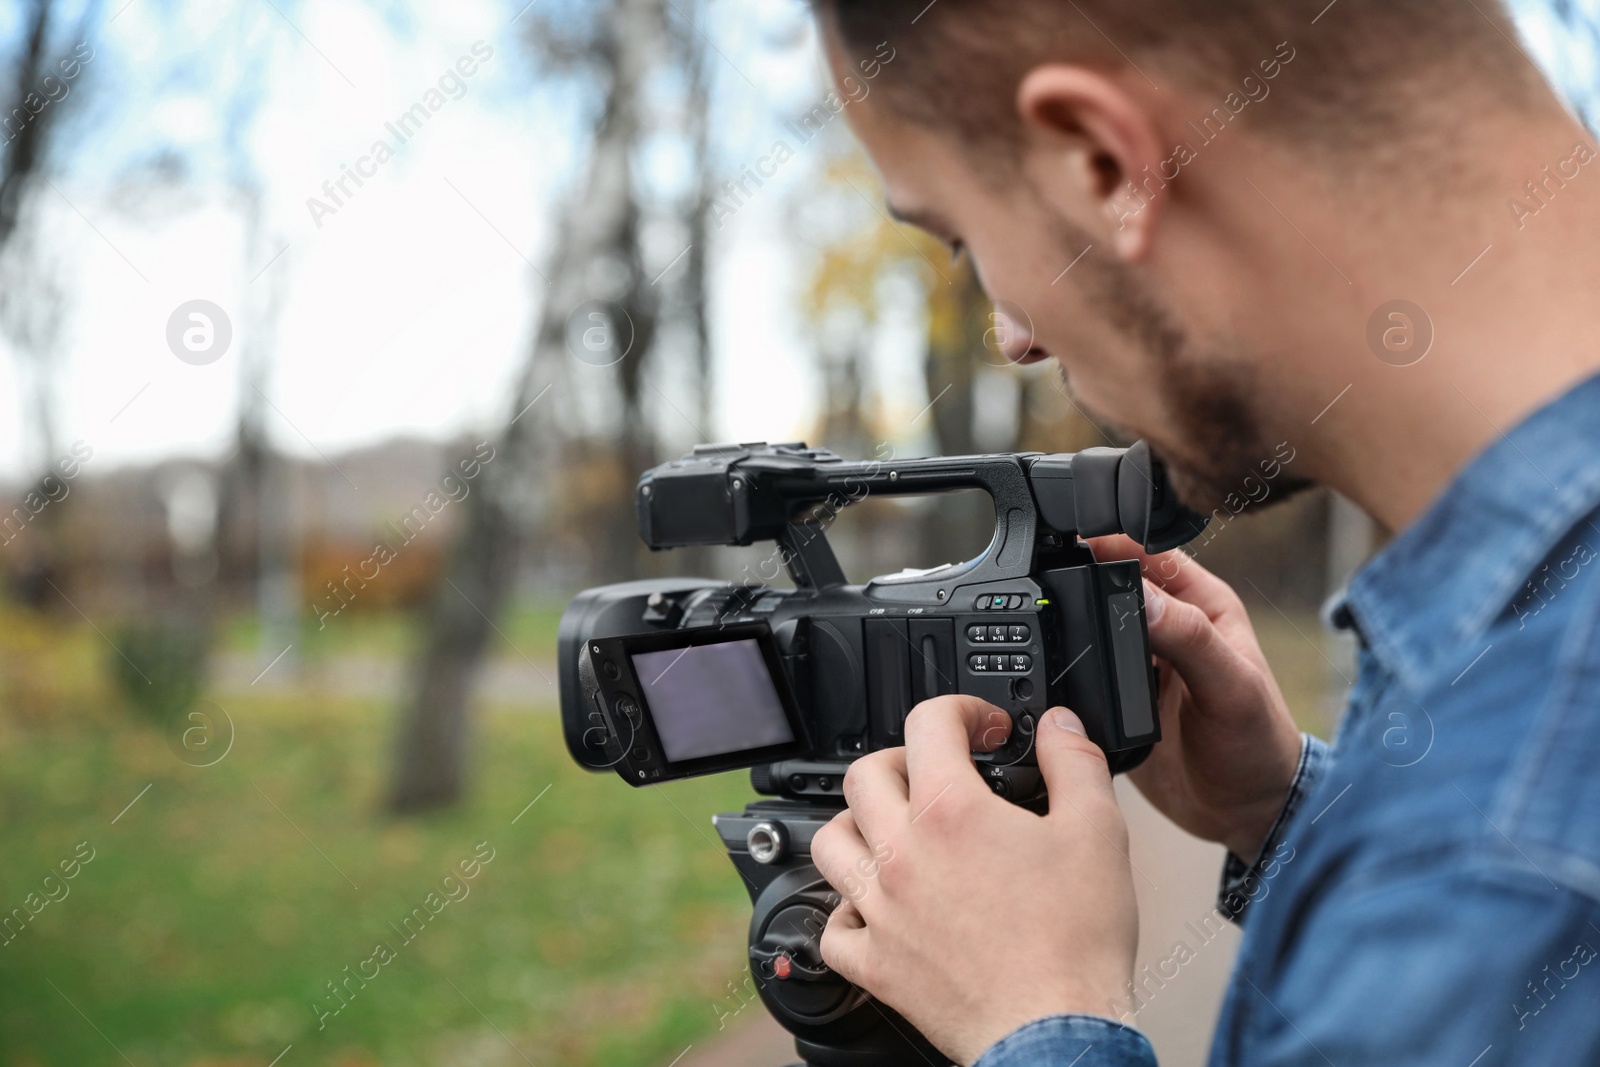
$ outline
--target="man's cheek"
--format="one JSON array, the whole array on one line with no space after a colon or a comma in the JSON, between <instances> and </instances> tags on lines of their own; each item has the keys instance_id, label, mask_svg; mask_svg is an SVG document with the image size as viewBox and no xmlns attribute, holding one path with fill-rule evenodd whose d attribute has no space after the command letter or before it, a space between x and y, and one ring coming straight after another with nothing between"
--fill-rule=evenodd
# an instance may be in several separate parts
<instances>
[{"instance_id":1,"label":"man's cheek","mask_svg":"<svg viewBox=\"0 0 1600 1067\"><path fill-rule=\"evenodd\" d=\"M1078 407L1101 428L1140 436L1162 420L1152 406L1156 396L1138 351L1118 342L1118 338L1105 331L1085 330L1083 336L1064 348L1060 363L1069 377L1072 393Z\"/></svg>"}]
</instances>

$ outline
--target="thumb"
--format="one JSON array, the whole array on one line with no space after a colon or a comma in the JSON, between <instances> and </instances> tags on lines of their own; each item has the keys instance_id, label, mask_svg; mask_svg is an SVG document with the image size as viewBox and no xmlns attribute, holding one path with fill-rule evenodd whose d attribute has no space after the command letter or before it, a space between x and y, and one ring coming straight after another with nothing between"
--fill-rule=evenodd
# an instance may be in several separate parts
<instances>
[{"instance_id":1,"label":"thumb","mask_svg":"<svg viewBox=\"0 0 1600 1067\"><path fill-rule=\"evenodd\" d=\"M1036 733L1036 746L1038 763L1048 791L1050 815L1054 816L1062 812L1070 816L1076 810L1102 829L1107 809L1117 812L1107 759L1101 749L1088 738L1078 717L1066 708L1057 706L1044 716Z\"/></svg>"}]
</instances>

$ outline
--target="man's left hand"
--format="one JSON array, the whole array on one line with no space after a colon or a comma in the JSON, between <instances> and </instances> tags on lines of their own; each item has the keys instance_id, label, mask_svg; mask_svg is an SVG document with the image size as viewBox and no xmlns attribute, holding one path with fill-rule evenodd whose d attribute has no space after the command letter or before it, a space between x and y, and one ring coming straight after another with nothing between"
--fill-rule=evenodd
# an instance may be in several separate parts
<instances>
[{"instance_id":1,"label":"man's left hand","mask_svg":"<svg viewBox=\"0 0 1600 1067\"><path fill-rule=\"evenodd\" d=\"M1050 814L1041 817L993 795L977 770L970 752L996 748L1010 728L1006 713L972 696L946 696L923 702L907 718L905 747L879 751L853 762L843 784L849 807L815 835L812 860L845 901L832 913L820 946L828 966L895 1009L958 1064L971 1064L992 1044L1026 1022L1056 1014L1106 1015L1132 979L1138 925L1124 820L1115 800L1105 756L1084 734L1076 716L1061 707L1048 712L1037 726L1036 751L1050 799Z\"/></svg>"}]
</instances>

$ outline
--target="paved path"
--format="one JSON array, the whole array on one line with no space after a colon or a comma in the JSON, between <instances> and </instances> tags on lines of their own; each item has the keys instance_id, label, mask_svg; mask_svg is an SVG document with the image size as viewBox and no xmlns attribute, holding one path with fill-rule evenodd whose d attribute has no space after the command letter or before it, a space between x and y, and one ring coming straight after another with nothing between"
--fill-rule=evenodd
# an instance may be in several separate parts
<instances>
[{"instance_id":1,"label":"paved path","mask_svg":"<svg viewBox=\"0 0 1600 1067\"><path fill-rule=\"evenodd\" d=\"M226 653L215 656L211 664L212 680L218 692L264 691L282 695L303 694L396 701L401 698L412 681L410 661L396 656L345 655L309 663L295 663L291 653L265 669L254 654ZM548 661L498 657L483 664L474 683L477 698L500 706L536 705L547 711L555 707L557 699L555 663Z\"/></svg>"},{"instance_id":2,"label":"paved path","mask_svg":"<svg viewBox=\"0 0 1600 1067\"><path fill-rule=\"evenodd\" d=\"M673 1067L787 1067L798 1062L792 1036L782 1029L770 1015L753 1004L739 1019L729 1024L726 1030L700 1045L692 1046Z\"/></svg>"},{"instance_id":3,"label":"paved path","mask_svg":"<svg viewBox=\"0 0 1600 1067\"><path fill-rule=\"evenodd\" d=\"M1199 1067L1205 1063L1213 1027L1240 939L1238 928L1223 924L1212 914L1224 852L1222 846L1206 844L1177 828L1156 812L1127 780L1117 780L1118 795L1131 829L1130 858L1136 868L1134 879L1140 906L1141 930L1136 976L1148 965L1153 976L1147 986L1152 992L1133 1021L1152 1041L1162 1067ZM1173 952L1181 940L1194 955L1181 966L1174 961L1189 954Z\"/></svg>"}]
</instances>

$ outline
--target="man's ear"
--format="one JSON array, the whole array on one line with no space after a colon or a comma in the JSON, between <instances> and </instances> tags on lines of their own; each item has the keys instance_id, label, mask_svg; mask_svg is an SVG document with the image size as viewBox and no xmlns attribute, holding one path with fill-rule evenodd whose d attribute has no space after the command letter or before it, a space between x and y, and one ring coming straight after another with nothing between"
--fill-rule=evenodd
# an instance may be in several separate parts
<instances>
[{"instance_id":1,"label":"man's ear","mask_svg":"<svg viewBox=\"0 0 1600 1067\"><path fill-rule=\"evenodd\" d=\"M1015 104L1030 141L1025 151L1037 155L1033 164L1054 172L1042 183L1041 195L1070 217L1082 214L1084 195L1104 218L1106 231L1124 260L1139 261L1149 254L1171 180L1162 177L1162 159L1157 128L1137 100L1105 76L1083 67L1052 63L1029 70L1019 85ZM1071 205L1056 199L1064 195L1073 198Z\"/></svg>"}]
</instances>

